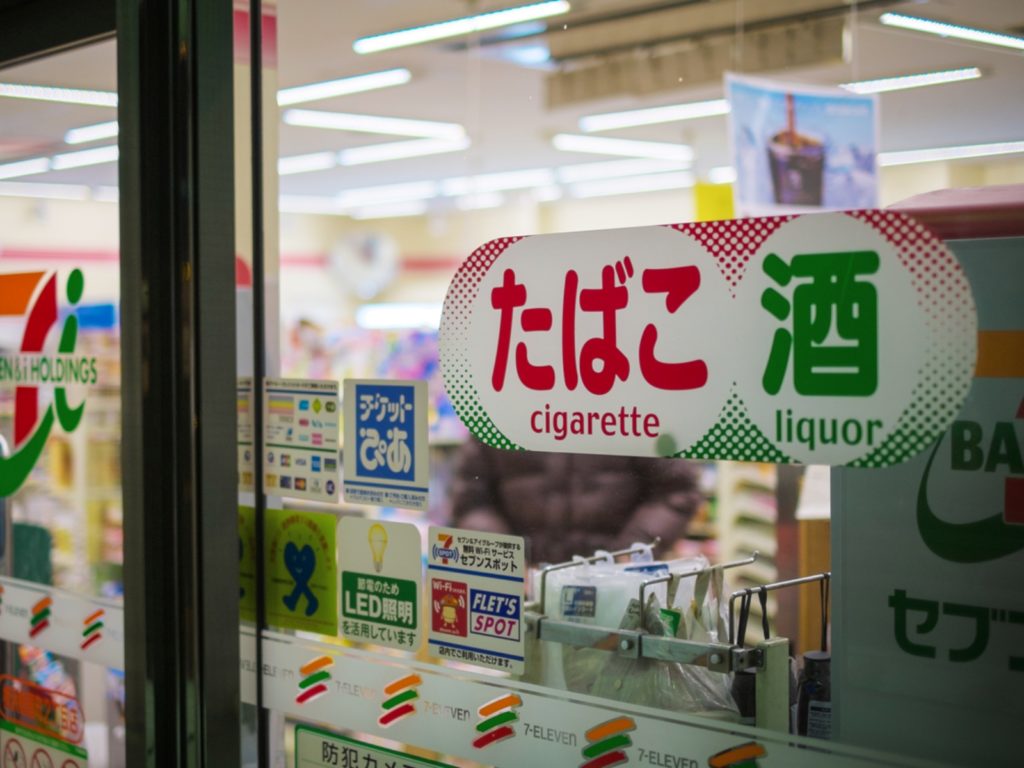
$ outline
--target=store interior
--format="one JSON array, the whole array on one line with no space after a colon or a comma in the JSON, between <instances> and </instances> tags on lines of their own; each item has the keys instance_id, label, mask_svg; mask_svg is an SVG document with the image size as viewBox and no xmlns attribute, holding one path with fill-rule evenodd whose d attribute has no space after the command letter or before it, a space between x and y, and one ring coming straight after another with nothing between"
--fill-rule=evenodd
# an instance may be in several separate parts
<instances>
[{"instance_id":1,"label":"store interior","mask_svg":"<svg viewBox=\"0 0 1024 768\"><path fill-rule=\"evenodd\" d=\"M450 520L450 487L466 432L446 395L438 361L438 325L447 287L463 260L491 238L728 218L734 215L728 108L722 100L724 72L833 88L899 77L879 94L879 208L937 189L1024 183L1024 60L1019 49L900 28L883 22L882 14L900 12L1019 37L1024 29L1024 6L1016 0L899 2L574 0L565 15L387 51L357 53L353 42L386 31L508 6L505 2L296 1L274 7L264 58L267 256L268 359L272 374L298 379L397 378L429 381L431 465L430 512L384 510L381 516L425 526ZM89 322L82 320L81 343L103 362L84 423L73 435L53 435L34 474L13 501L16 543L43 530L45 561L25 558L15 575L101 598L120 595L119 281L115 42L105 42L0 71L0 272L83 269ZM811 468L705 461L698 468L703 502L670 555L726 562L755 557L727 577L737 589L829 570L828 474ZM795 640L797 655L820 643L819 587L775 593L768 603L773 632ZM116 729L119 679L102 668L81 672L66 662L84 697ZM252 304L252 239L245 214L236 220L239 316ZM621 118L604 125L592 118L680 106L668 119ZM0 350L18 349L20 325L0 316ZM238 176L247 176L246 111L239 108ZM89 743L99 765L117 765L116 750L96 737ZM10 438L11 388L0 388L0 432ZM238 65L236 104L244 105L249 69ZM52 660L22 659L45 681ZM959 72L931 84L913 83L910 76ZM241 178L238 205L245 209L248 180ZM240 375L252 357L239 350Z\"/></svg>"}]
</instances>

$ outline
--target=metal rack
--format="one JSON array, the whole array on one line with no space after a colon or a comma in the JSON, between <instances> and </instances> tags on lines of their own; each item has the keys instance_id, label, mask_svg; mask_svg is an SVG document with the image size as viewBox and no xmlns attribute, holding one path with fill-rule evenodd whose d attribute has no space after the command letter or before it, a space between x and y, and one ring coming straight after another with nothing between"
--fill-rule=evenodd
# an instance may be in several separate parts
<instances>
[{"instance_id":1,"label":"metal rack","mask_svg":"<svg viewBox=\"0 0 1024 768\"><path fill-rule=\"evenodd\" d=\"M678 579L694 577L716 568L725 569L749 565L757 560L758 552L749 557L704 569L655 577L643 581L638 590L641 620L639 630L593 626L549 618L543 612L547 594L547 577L552 572L646 551L655 544L606 553L546 567L540 574L539 602L528 605L524 614L528 634L536 639L581 648L599 649L627 658L643 658L703 667L714 672L727 673L753 669L756 674L756 726L788 733L789 722L789 641L785 638L766 639L749 648L737 642L735 627L735 601L756 594L763 600L768 591L821 581L824 596L831 576L830 572L762 585L733 592L729 598L728 643L699 642L652 634L645 630L644 607L650 587ZM822 637L824 643L827 615L823 609Z\"/></svg>"},{"instance_id":2,"label":"metal rack","mask_svg":"<svg viewBox=\"0 0 1024 768\"><path fill-rule=\"evenodd\" d=\"M751 563L757 559L757 552L748 558L709 568L680 574L670 574L646 580L640 585L638 597L641 608L641 628L637 630L592 626L549 618L543 614L547 593L547 576L552 572L602 561L612 557L636 554L656 545L657 541L649 545L611 552L550 566L541 571L539 604L528 605L525 614L527 630L538 639L575 647L601 649L629 658L645 658L701 666L712 671L726 673L738 670L764 667L764 657L760 648L742 648L731 643L698 642L651 634L645 631L643 613L647 592L650 587L676 579L695 577L714 568L726 569Z\"/></svg>"}]
</instances>

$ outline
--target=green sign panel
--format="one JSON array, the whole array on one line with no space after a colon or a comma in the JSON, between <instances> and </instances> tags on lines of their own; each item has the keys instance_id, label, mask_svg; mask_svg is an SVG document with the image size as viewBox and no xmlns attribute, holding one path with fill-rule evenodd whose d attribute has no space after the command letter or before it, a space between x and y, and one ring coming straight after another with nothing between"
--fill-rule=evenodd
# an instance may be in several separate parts
<instances>
[{"instance_id":1,"label":"green sign panel","mask_svg":"<svg viewBox=\"0 0 1024 768\"><path fill-rule=\"evenodd\" d=\"M344 617L367 620L393 627L415 629L417 625L417 593L418 585L413 581L347 571L342 573L342 612Z\"/></svg>"},{"instance_id":2,"label":"green sign panel","mask_svg":"<svg viewBox=\"0 0 1024 768\"><path fill-rule=\"evenodd\" d=\"M454 768L450 764L419 757L364 742L305 725L297 725L295 732L295 768L369 768L374 765L380 768Z\"/></svg>"}]
</instances>

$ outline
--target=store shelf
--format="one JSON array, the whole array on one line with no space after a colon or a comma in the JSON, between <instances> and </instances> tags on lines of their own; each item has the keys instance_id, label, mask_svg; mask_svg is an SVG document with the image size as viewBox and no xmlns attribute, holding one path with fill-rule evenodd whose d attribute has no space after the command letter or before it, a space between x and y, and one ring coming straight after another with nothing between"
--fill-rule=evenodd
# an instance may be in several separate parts
<instances>
[{"instance_id":1,"label":"store shelf","mask_svg":"<svg viewBox=\"0 0 1024 768\"><path fill-rule=\"evenodd\" d=\"M721 561L726 562L743 559L757 551L758 559L754 562L731 570L729 574L730 586L733 590L759 586L779 579L775 558L778 552L775 465L720 461L718 470L717 499L717 523ZM767 603L770 620L777 613L777 602L770 596ZM760 606L755 599L750 613L760 621Z\"/></svg>"}]
</instances>

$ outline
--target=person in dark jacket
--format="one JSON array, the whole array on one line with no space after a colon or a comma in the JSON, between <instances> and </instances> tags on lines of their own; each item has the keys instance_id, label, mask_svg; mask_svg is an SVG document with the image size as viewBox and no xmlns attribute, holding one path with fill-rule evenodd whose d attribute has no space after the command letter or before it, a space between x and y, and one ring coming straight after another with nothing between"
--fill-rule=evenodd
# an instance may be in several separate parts
<instances>
[{"instance_id":1,"label":"person in dark jacket","mask_svg":"<svg viewBox=\"0 0 1024 768\"><path fill-rule=\"evenodd\" d=\"M681 536L701 500L695 469L686 460L497 450L470 438L460 452L453 487L453 525L463 528L525 536L528 560L536 564L568 561L575 555L590 555L597 549L611 550L627 548L633 542L647 543L660 536L663 550Z\"/></svg>"}]
</instances>

